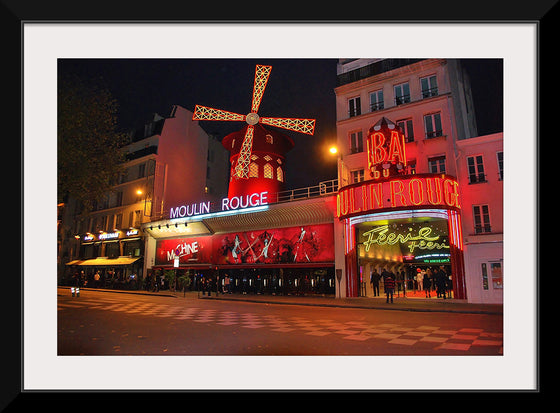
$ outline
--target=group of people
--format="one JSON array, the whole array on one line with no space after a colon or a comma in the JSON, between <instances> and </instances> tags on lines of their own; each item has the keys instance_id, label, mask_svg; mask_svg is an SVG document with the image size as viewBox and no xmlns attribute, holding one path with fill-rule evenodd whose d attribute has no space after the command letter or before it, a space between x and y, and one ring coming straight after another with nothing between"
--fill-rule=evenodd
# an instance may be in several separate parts
<instances>
[{"instance_id":1,"label":"group of people","mask_svg":"<svg viewBox=\"0 0 560 413\"><path fill-rule=\"evenodd\" d=\"M438 298L447 298L447 288L449 278L445 271L444 266L432 270L431 268L418 268L415 279L418 291L424 291L426 298L431 298L431 293L432 287L435 287ZM371 273L370 279L373 289L374 297L380 295L379 291L380 281L383 280L385 294L387 303L393 303L393 296L397 286L399 295L402 286L404 296L406 296L406 276L404 270L395 274L384 267L380 275L375 268Z\"/></svg>"}]
</instances>

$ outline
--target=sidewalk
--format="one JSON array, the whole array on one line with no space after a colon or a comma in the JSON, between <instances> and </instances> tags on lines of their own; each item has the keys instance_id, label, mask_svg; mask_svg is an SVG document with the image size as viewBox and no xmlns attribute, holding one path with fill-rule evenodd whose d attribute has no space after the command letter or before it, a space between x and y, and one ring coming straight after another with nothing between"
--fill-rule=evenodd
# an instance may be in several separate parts
<instances>
[{"instance_id":1,"label":"sidewalk","mask_svg":"<svg viewBox=\"0 0 560 413\"><path fill-rule=\"evenodd\" d=\"M411 311L424 312L441 312L475 314L503 315L503 306L499 304L474 304L468 303L464 300L429 298L416 298L394 297L394 303L386 303L384 296L376 297L340 298L317 296L282 296L247 294L217 294L214 291L210 297L196 291L183 293L182 291L174 292L168 290L156 292L152 292L140 290L121 290L86 288L81 288L80 291L99 291L116 293L162 296L183 299L195 299L214 300L235 301L268 304L332 307L345 308L354 308ZM60 286L57 288L68 291L71 287Z\"/></svg>"}]
</instances>

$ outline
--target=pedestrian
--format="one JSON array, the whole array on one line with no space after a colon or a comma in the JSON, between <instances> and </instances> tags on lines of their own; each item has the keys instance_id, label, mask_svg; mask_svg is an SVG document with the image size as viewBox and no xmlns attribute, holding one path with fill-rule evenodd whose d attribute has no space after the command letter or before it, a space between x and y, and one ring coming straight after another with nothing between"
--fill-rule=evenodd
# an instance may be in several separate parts
<instances>
[{"instance_id":1,"label":"pedestrian","mask_svg":"<svg viewBox=\"0 0 560 413\"><path fill-rule=\"evenodd\" d=\"M230 288L230 278L228 274L226 274L224 280L224 293L228 293L227 294L231 293Z\"/></svg>"},{"instance_id":2,"label":"pedestrian","mask_svg":"<svg viewBox=\"0 0 560 413\"><path fill-rule=\"evenodd\" d=\"M438 270L436 274L436 278L437 298L442 297L446 300L446 290L447 276L444 270L444 266L441 266L439 270Z\"/></svg>"},{"instance_id":3,"label":"pedestrian","mask_svg":"<svg viewBox=\"0 0 560 413\"><path fill-rule=\"evenodd\" d=\"M94 287L99 287L100 276L99 271L96 271L95 275L94 273Z\"/></svg>"},{"instance_id":4,"label":"pedestrian","mask_svg":"<svg viewBox=\"0 0 560 413\"><path fill-rule=\"evenodd\" d=\"M404 270L402 270L400 274L401 275L403 291L403 297L406 297L406 293L407 285L406 287L407 279L406 274Z\"/></svg>"},{"instance_id":5,"label":"pedestrian","mask_svg":"<svg viewBox=\"0 0 560 413\"><path fill-rule=\"evenodd\" d=\"M419 268L417 274L417 291L422 292L423 290L423 282L425 274L425 270Z\"/></svg>"},{"instance_id":6,"label":"pedestrian","mask_svg":"<svg viewBox=\"0 0 560 413\"><path fill-rule=\"evenodd\" d=\"M375 267L370 276L370 283L372 284L374 297L378 296L380 295L379 290L379 285L381 277L381 276L377 271Z\"/></svg>"},{"instance_id":7,"label":"pedestrian","mask_svg":"<svg viewBox=\"0 0 560 413\"><path fill-rule=\"evenodd\" d=\"M403 282L403 280L401 272L397 271L395 273L395 278L397 290L397 297L399 297Z\"/></svg>"},{"instance_id":8,"label":"pedestrian","mask_svg":"<svg viewBox=\"0 0 560 413\"><path fill-rule=\"evenodd\" d=\"M430 290L431 286L431 277L427 275L429 274L426 271L426 275L423 280L423 285L425 293L426 298L431 298L431 294Z\"/></svg>"},{"instance_id":9,"label":"pedestrian","mask_svg":"<svg viewBox=\"0 0 560 413\"><path fill-rule=\"evenodd\" d=\"M205 276L203 275L200 280L199 287L200 287L199 290L202 291L202 294L204 297L207 286L207 282Z\"/></svg>"},{"instance_id":10,"label":"pedestrian","mask_svg":"<svg viewBox=\"0 0 560 413\"><path fill-rule=\"evenodd\" d=\"M391 273L389 273L385 279L384 282L384 288L386 295L386 302L389 303L389 297L392 304L393 302L393 297L395 286L395 281Z\"/></svg>"}]
</instances>

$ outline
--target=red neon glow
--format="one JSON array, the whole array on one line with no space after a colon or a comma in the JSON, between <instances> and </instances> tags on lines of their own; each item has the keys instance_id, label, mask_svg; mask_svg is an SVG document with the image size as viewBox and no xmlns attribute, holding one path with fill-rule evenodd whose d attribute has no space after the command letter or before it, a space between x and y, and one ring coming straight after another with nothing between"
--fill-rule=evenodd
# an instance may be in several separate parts
<instances>
[{"instance_id":1,"label":"red neon glow","mask_svg":"<svg viewBox=\"0 0 560 413\"><path fill-rule=\"evenodd\" d=\"M385 202L389 202L391 208L438 207L448 209L460 209L458 187L456 179L448 175L418 174L399 177L386 178L376 182L367 181L341 188L337 196L337 217L342 218L360 213L377 212L385 208Z\"/></svg>"},{"instance_id":2,"label":"red neon glow","mask_svg":"<svg viewBox=\"0 0 560 413\"><path fill-rule=\"evenodd\" d=\"M376 179L402 174L407 163L406 158L404 134L400 131L399 127L387 118L384 117L369 130L369 134L366 141L368 154L367 157L371 176Z\"/></svg>"}]
</instances>

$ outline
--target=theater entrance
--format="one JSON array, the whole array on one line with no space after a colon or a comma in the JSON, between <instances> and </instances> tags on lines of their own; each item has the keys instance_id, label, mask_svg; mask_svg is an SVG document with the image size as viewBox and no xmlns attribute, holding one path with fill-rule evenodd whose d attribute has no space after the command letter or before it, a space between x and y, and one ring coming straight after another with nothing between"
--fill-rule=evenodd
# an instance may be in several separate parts
<instances>
[{"instance_id":1,"label":"theater entrance","mask_svg":"<svg viewBox=\"0 0 560 413\"><path fill-rule=\"evenodd\" d=\"M454 230L450 222L447 211L432 211L428 212L418 211L404 211L399 213L385 214L374 214L354 221L353 234L355 241L355 256L354 269L356 276L357 296L372 297L378 294L374 283L376 271L379 275L392 274L396 281L395 296L411 298L438 298L445 299L457 297L457 292L461 285L456 278L462 278L462 260L457 259L457 251L450 236ZM384 296L384 280L382 275L379 282L379 295Z\"/></svg>"}]
</instances>

